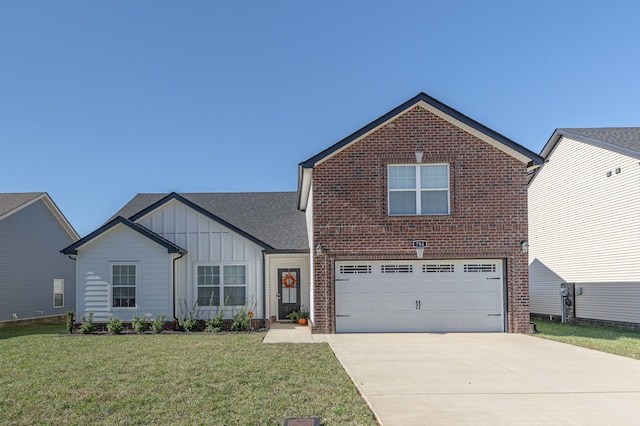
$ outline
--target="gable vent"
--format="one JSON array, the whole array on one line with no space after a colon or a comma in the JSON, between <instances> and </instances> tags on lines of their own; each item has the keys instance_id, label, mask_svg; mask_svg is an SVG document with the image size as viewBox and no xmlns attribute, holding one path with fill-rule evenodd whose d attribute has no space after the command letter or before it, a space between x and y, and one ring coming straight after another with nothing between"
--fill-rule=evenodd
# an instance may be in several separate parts
<instances>
[{"instance_id":1,"label":"gable vent","mask_svg":"<svg viewBox=\"0 0 640 426\"><path fill-rule=\"evenodd\" d=\"M384 273L411 273L413 270L413 265L408 264L406 265L381 265L381 272Z\"/></svg>"},{"instance_id":2,"label":"gable vent","mask_svg":"<svg viewBox=\"0 0 640 426\"><path fill-rule=\"evenodd\" d=\"M422 272L425 273L450 273L454 272L454 265L452 264L423 264L422 267Z\"/></svg>"},{"instance_id":3,"label":"gable vent","mask_svg":"<svg viewBox=\"0 0 640 426\"><path fill-rule=\"evenodd\" d=\"M342 274L370 274L372 271L371 265L340 265L339 272Z\"/></svg>"},{"instance_id":4,"label":"gable vent","mask_svg":"<svg viewBox=\"0 0 640 426\"><path fill-rule=\"evenodd\" d=\"M470 272L491 273L496 272L496 265L494 264L465 264L464 267L464 272Z\"/></svg>"}]
</instances>

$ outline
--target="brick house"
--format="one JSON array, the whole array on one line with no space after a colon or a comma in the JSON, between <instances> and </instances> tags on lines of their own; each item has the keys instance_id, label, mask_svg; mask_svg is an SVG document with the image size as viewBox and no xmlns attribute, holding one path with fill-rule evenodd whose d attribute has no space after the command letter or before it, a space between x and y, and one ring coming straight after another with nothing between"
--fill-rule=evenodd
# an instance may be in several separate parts
<instances>
[{"instance_id":1,"label":"brick house","mask_svg":"<svg viewBox=\"0 0 640 426\"><path fill-rule=\"evenodd\" d=\"M542 157L427 95L421 93L388 113L299 165L298 208L306 213L310 252L310 305L312 329L317 333L354 332L470 332L475 331L530 332L528 285L527 236L527 171L542 163Z\"/></svg>"}]
</instances>

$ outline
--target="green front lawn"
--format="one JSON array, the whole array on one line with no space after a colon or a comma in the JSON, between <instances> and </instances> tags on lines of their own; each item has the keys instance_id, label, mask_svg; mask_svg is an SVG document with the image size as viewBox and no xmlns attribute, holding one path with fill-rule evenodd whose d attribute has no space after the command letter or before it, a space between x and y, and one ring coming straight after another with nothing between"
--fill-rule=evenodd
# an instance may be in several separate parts
<instances>
[{"instance_id":1,"label":"green front lawn","mask_svg":"<svg viewBox=\"0 0 640 426\"><path fill-rule=\"evenodd\" d=\"M95 424L280 425L289 417L319 417L324 425L376 425L374 418L327 344L261 344L264 333L242 334L178 334L99 336L65 335L64 324L39 324L0 329L0 418L3 424L31 425L36 424Z\"/></svg>"},{"instance_id":2,"label":"green front lawn","mask_svg":"<svg viewBox=\"0 0 640 426\"><path fill-rule=\"evenodd\" d=\"M629 330L611 327L562 324L546 320L534 320L537 327L540 332L537 336L570 344L598 350L604 352L620 355L640 360L640 331Z\"/></svg>"}]
</instances>

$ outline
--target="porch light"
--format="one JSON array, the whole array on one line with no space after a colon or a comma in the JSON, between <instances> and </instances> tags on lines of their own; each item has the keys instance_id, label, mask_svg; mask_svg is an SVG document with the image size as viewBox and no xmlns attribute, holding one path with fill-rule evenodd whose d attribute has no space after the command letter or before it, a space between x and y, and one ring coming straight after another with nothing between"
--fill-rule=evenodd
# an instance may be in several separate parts
<instances>
[{"instance_id":1,"label":"porch light","mask_svg":"<svg viewBox=\"0 0 640 426\"><path fill-rule=\"evenodd\" d=\"M320 256L323 254L323 248L319 242L316 246L316 253L319 257Z\"/></svg>"},{"instance_id":2,"label":"porch light","mask_svg":"<svg viewBox=\"0 0 640 426\"><path fill-rule=\"evenodd\" d=\"M529 245L527 241L522 241L520 245L521 245L522 253L528 253L529 247Z\"/></svg>"}]
</instances>

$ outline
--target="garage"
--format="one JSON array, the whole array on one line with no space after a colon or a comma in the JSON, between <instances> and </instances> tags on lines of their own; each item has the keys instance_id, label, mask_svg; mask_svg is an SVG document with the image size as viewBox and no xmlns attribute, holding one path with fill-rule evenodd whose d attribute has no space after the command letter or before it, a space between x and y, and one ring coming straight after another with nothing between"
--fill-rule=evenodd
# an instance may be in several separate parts
<instances>
[{"instance_id":1,"label":"garage","mask_svg":"<svg viewBox=\"0 0 640 426\"><path fill-rule=\"evenodd\" d=\"M335 280L336 332L503 332L505 327L503 259L468 259L464 260L374 261L337 261L335 265Z\"/></svg>"}]
</instances>

